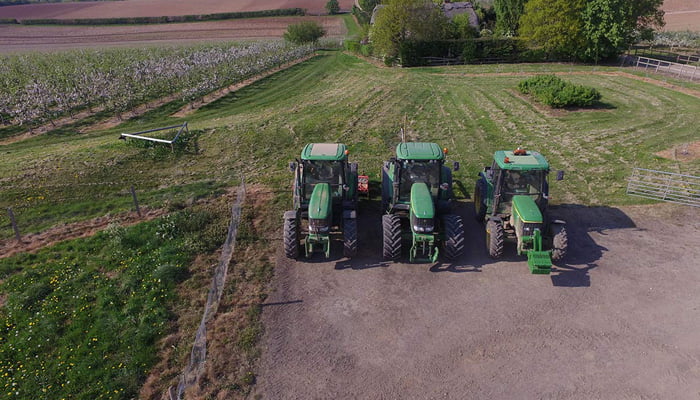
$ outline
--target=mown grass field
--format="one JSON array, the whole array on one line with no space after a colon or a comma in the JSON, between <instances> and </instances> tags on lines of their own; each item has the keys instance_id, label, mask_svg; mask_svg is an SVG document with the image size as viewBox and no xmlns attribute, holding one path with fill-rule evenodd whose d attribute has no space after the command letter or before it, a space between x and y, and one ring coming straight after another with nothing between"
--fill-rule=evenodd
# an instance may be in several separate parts
<instances>
[{"instance_id":1,"label":"mown grass field","mask_svg":"<svg viewBox=\"0 0 700 400\"><path fill-rule=\"evenodd\" d=\"M567 171L566 180L552 185L553 203L610 206L641 202L625 195L625 179L633 166L696 174L700 173L700 159L683 164L654 156L658 151L700 139L700 98L618 74L619 68L558 65L467 66L411 69L381 68L352 56L337 52L324 52L311 60L274 75L207 105L184 119L169 117L184 105L176 101L113 129L77 134L81 123L24 141L0 147L0 207L14 207L23 232L39 231L54 225L129 210L131 200L127 190L132 184L137 188L141 203L152 207L185 208L196 199L211 197L240 182L240 177L273 190L271 201L266 202L266 232L274 231L275 217L290 206L288 161L295 159L306 142L337 141L349 144L352 159L374 180L378 180L382 161L392 156L402 126L409 140L434 141L449 148L449 158L460 162L463 168L455 173L457 197L469 202L476 172L488 164L494 151L521 146L544 153L554 168ZM52 249L43 250L34 261L21 256L0 260L0 297L7 306L23 298L22 307L36 307L55 291L51 278L66 258L83 266L98 285L105 279L126 279L108 251L93 263L87 263L92 249L114 244L114 235L89 239L56 254L55 267L43 269L42 264L52 259ZM552 111L517 93L517 83L534 73L558 73L571 82L594 87L602 93L604 105L594 110ZM117 140L118 134L186 122L196 135L199 152L147 149ZM211 249L194 246L184 235L169 254L162 255L162 264L187 265L194 253ZM126 379L130 394L145 375L153 360L144 360ZM99 295L86 303L65 303L63 313L74 313L73 307L93 306L105 296ZM37 287L29 288L11 283L36 273ZM0 221L0 239L13 237L5 214ZM164 221L135 231L147 236L163 228ZM108 387L109 398L124 398L118 388ZM279 243L268 238L254 245L273 247ZM168 332L159 330L147 340L149 345ZM0 346L8 345L9 328L4 328ZM8 314L4 305L0 313L8 322L19 317ZM28 335L27 328L12 322L12 328ZM143 247L157 245L158 240L145 239ZM72 286L78 291L90 292L91 287ZM41 296L30 297L29 289L40 291ZM682 84L697 91L700 85ZM56 372L50 380L64 379ZM159 321L170 318L165 310ZM91 340L90 327L85 337ZM149 270L146 279L156 272ZM100 351L119 352L111 348Z\"/></svg>"},{"instance_id":2,"label":"mown grass field","mask_svg":"<svg viewBox=\"0 0 700 400\"><path fill-rule=\"evenodd\" d=\"M588 205L638 203L624 194L625 178L634 166L695 174L700 170L698 161L682 164L654 156L656 152L700 138L696 128L700 122L698 98L613 73L617 68L553 65L471 66L413 69L382 69L349 55L330 52L229 95L180 120L169 116L183 104L176 102L108 131L76 134L76 125L30 140L1 147L0 178L5 190L0 195L0 207L19 207L17 215L25 232L40 230L58 222L96 216L111 210L128 209L131 200L126 190L133 183L146 204L158 205L167 200L177 202L211 193L237 181L240 175L281 189L286 188L289 178L285 165L307 141L341 141L348 144L361 169L377 180L382 160L390 157L404 121L410 140L435 141L450 149L450 157L464 166L455 176L465 185L467 198L477 171L489 162L493 150L521 145L545 154L554 168L567 170L567 179L552 188L558 202ZM517 93L517 85L528 73L561 72L564 79L599 89L603 95L604 106L594 110L552 111ZM147 150L116 140L118 134L186 122L199 136L200 154ZM2 224L1 237L10 237L9 225Z\"/></svg>"}]
</instances>

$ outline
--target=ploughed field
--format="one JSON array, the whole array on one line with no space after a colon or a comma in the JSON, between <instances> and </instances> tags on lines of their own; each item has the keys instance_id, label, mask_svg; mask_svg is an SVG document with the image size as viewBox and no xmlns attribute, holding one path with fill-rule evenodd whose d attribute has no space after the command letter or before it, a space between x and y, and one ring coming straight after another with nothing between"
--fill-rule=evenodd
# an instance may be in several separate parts
<instances>
[{"instance_id":1,"label":"ploughed field","mask_svg":"<svg viewBox=\"0 0 700 400\"><path fill-rule=\"evenodd\" d=\"M208 14L293 8L302 8L313 14L325 13L325 7L326 1L320 0L238 0L234 1L212 0L202 0L194 2L187 0L128 0L124 1L73 2L68 3L32 4L0 7L0 18L29 19L78 19L101 18L136 17L149 17ZM353 0L339 0L341 10L351 10Z\"/></svg>"},{"instance_id":2,"label":"ploughed field","mask_svg":"<svg viewBox=\"0 0 700 400\"><path fill-rule=\"evenodd\" d=\"M322 16L318 17L306 16L303 17L285 17L238 19L188 23L130 25L77 26L61 26L0 25L0 52L15 52L31 50L42 51L89 47L167 45L195 42L204 42L263 39L280 39L286 30L288 25L308 20L318 21L325 29L328 37L340 38L347 32L342 18Z\"/></svg>"}]
</instances>

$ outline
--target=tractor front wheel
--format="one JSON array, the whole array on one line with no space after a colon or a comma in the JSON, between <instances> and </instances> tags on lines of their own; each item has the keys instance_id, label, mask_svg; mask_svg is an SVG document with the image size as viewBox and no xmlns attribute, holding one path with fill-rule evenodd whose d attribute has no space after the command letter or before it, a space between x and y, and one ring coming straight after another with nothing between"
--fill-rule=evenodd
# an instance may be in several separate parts
<instances>
[{"instance_id":1,"label":"tractor front wheel","mask_svg":"<svg viewBox=\"0 0 700 400\"><path fill-rule=\"evenodd\" d=\"M382 216L383 232L383 258L386 260L391 260L395 261L399 259L401 254L401 219L396 215L388 214Z\"/></svg>"},{"instance_id":2,"label":"tractor front wheel","mask_svg":"<svg viewBox=\"0 0 700 400\"><path fill-rule=\"evenodd\" d=\"M444 233L445 237L444 246L444 255L446 260L455 260L463 254L465 245L464 229L462 219L456 215L449 214L443 217Z\"/></svg>"},{"instance_id":3,"label":"tractor front wheel","mask_svg":"<svg viewBox=\"0 0 700 400\"><path fill-rule=\"evenodd\" d=\"M553 224L551 228L552 230L553 241L552 242L552 260L556 262L557 261L561 261L566 256L568 244L568 238L566 229L564 225Z\"/></svg>"},{"instance_id":4,"label":"tractor front wheel","mask_svg":"<svg viewBox=\"0 0 700 400\"><path fill-rule=\"evenodd\" d=\"M343 225L344 247L343 252L344 256L349 258L356 256L358 244L357 239L357 226L356 219L352 218L345 218Z\"/></svg>"},{"instance_id":5,"label":"tractor front wheel","mask_svg":"<svg viewBox=\"0 0 700 400\"><path fill-rule=\"evenodd\" d=\"M284 222L284 236L283 240L284 244L285 255L287 258L296 259L299 257L299 231L298 222L296 218L287 218Z\"/></svg>"},{"instance_id":6,"label":"tractor front wheel","mask_svg":"<svg viewBox=\"0 0 700 400\"><path fill-rule=\"evenodd\" d=\"M488 251L490 256L495 259L501 258L503 254L504 243L505 235L503 227L501 223L493 220L488 220L486 227L486 244L488 247Z\"/></svg>"}]
</instances>

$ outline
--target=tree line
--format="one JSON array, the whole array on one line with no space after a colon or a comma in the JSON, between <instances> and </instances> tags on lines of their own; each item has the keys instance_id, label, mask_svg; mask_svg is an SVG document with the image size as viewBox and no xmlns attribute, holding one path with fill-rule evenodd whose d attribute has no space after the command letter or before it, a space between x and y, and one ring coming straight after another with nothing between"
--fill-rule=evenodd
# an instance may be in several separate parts
<instances>
[{"instance_id":1,"label":"tree line","mask_svg":"<svg viewBox=\"0 0 700 400\"><path fill-rule=\"evenodd\" d=\"M662 0L494 0L487 5L476 2L473 7L481 22L478 27L471 26L465 13L450 19L441 10L442 0L385 0L381 9L376 13L374 25L368 28L366 40L371 41L375 53L390 59L398 56L401 46L406 42L425 42L447 40L466 40L480 37L517 38L525 42L529 47L541 50L548 60L552 58L593 62L614 58L631 45L643 39L652 39L654 30L663 26ZM363 12L368 12L366 8L377 4L375 0L359 0Z\"/></svg>"}]
</instances>

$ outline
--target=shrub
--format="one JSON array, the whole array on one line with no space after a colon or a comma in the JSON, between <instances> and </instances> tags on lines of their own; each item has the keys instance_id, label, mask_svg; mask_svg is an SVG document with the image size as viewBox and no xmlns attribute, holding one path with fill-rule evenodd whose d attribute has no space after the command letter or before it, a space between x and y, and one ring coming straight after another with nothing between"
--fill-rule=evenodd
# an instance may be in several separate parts
<instances>
[{"instance_id":1,"label":"shrub","mask_svg":"<svg viewBox=\"0 0 700 400\"><path fill-rule=\"evenodd\" d=\"M520 82L518 87L521 92L525 94L530 94L543 103L555 108L560 108L576 106L579 107L588 107L592 106L602 98L601 94L596 89L580 85L576 85L564 81L553 75L539 75Z\"/></svg>"},{"instance_id":2,"label":"shrub","mask_svg":"<svg viewBox=\"0 0 700 400\"><path fill-rule=\"evenodd\" d=\"M284 34L284 38L285 40L295 44L299 44L316 43L326 33L322 26L318 22L312 21L304 21L297 24L293 24L288 26L287 30Z\"/></svg>"}]
</instances>

